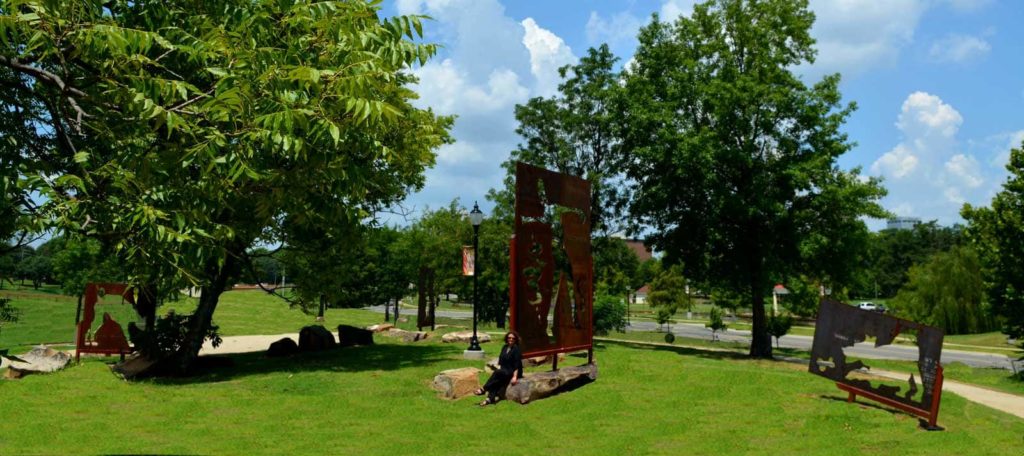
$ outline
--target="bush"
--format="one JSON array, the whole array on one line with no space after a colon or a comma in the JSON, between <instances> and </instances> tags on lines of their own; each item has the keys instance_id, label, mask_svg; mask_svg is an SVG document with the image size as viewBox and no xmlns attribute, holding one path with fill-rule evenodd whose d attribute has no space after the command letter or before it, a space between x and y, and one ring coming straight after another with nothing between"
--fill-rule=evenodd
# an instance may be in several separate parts
<instances>
[{"instance_id":1,"label":"bush","mask_svg":"<svg viewBox=\"0 0 1024 456\"><path fill-rule=\"evenodd\" d=\"M772 314L767 322L767 329L769 334L776 339L777 349L779 346L779 339L790 331L793 324L793 319L790 315L780 316Z\"/></svg>"},{"instance_id":2,"label":"bush","mask_svg":"<svg viewBox=\"0 0 1024 456\"><path fill-rule=\"evenodd\" d=\"M710 311L709 317L710 321L705 325L712 330L712 340L718 340L717 332L726 330L727 326L723 320L721 310L717 306L713 306Z\"/></svg>"},{"instance_id":3,"label":"bush","mask_svg":"<svg viewBox=\"0 0 1024 456\"><path fill-rule=\"evenodd\" d=\"M4 323L13 323L17 322L20 313L19 310L10 305L10 300L7 298L0 298L0 329L2 329Z\"/></svg>"},{"instance_id":4,"label":"bush","mask_svg":"<svg viewBox=\"0 0 1024 456\"><path fill-rule=\"evenodd\" d=\"M665 342L670 343L674 343L675 339L675 335L673 333L669 332L670 333L666 333L664 338Z\"/></svg>"},{"instance_id":5,"label":"bush","mask_svg":"<svg viewBox=\"0 0 1024 456\"><path fill-rule=\"evenodd\" d=\"M129 333L139 352L152 359L163 359L181 350L187 337L190 315L178 314L172 311L163 317L156 320L153 331L149 332L143 332L129 329ZM219 326L211 324L207 331L205 339L211 340L215 348L223 341L218 332Z\"/></svg>"},{"instance_id":6,"label":"bush","mask_svg":"<svg viewBox=\"0 0 1024 456\"><path fill-rule=\"evenodd\" d=\"M594 314L594 334L605 335L614 330L619 331L624 331L626 324L626 307L621 298L606 294L596 294L593 310Z\"/></svg>"}]
</instances>

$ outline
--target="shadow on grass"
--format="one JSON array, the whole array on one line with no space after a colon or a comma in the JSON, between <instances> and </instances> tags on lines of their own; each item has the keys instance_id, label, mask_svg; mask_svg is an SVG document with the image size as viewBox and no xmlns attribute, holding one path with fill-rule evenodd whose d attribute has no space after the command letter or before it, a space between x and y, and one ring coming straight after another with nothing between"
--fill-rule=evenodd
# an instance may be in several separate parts
<instances>
[{"instance_id":1,"label":"shadow on grass","mask_svg":"<svg viewBox=\"0 0 1024 456\"><path fill-rule=\"evenodd\" d=\"M693 356L707 359L724 360L751 360L753 359L744 354L736 352L712 349L710 348L705 349L697 347L681 346L653 345L648 343L624 341L602 341L599 343L595 343L595 347L599 347L610 344L617 345L634 349L642 349L654 351L665 351L687 356Z\"/></svg>"},{"instance_id":2,"label":"shadow on grass","mask_svg":"<svg viewBox=\"0 0 1024 456\"><path fill-rule=\"evenodd\" d=\"M916 416L909 414L898 409L885 406L884 405L871 402L867 402L862 400L856 400L850 405L856 405L865 408L870 408L887 412L893 415L908 416L916 418ZM827 395L820 395L819 398L821 399L839 402L847 403L847 397L842 397Z\"/></svg>"},{"instance_id":3,"label":"shadow on grass","mask_svg":"<svg viewBox=\"0 0 1024 456\"><path fill-rule=\"evenodd\" d=\"M161 377L147 380L155 384L176 385L230 381L249 376L281 372L297 373L316 371L328 371L340 373L379 370L389 371L412 367L426 366L452 360L456 352L449 347L434 345L416 345L380 344L370 346L338 348L319 352L301 353L289 357L277 358L266 358L263 352L206 356L200 358L201 362L195 375L187 377Z\"/></svg>"}]
</instances>

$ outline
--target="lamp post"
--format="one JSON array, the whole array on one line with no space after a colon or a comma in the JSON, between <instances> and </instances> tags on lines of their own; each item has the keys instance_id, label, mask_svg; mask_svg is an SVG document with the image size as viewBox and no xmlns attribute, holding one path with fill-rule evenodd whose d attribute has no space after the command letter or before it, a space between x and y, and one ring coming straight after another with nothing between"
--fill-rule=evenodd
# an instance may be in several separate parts
<instances>
[{"instance_id":1,"label":"lamp post","mask_svg":"<svg viewBox=\"0 0 1024 456\"><path fill-rule=\"evenodd\" d=\"M474 201L474 206L471 212L468 214L474 230L473 248L473 333L469 347L465 352L473 352L469 354L479 356L483 354L477 334L477 309L478 305L477 284L479 272L478 261L478 243L479 227L483 219L483 214L480 210L477 203Z\"/></svg>"}]
</instances>

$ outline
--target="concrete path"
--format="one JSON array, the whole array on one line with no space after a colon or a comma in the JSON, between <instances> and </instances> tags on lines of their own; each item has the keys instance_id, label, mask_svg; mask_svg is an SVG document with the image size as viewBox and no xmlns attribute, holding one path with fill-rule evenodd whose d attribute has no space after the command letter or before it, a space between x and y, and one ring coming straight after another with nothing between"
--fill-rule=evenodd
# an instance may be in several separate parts
<instances>
[{"instance_id":1,"label":"concrete path","mask_svg":"<svg viewBox=\"0 0 1024 456\"><path fill-rule=\"evenodd\" d=\"M1024 397L992 390L964 383L943 379L943 392L951 392L972 401L1019 417L1024 419ZM907 380L909 374L871 369L869 374L902 381Z\"/></svg>"}]
</instances>

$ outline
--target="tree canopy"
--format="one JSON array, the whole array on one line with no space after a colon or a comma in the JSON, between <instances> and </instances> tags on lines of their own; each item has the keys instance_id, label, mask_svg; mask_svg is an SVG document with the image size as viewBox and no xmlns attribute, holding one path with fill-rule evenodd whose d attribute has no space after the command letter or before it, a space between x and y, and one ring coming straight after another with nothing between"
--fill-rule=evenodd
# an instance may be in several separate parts
<instances>
[{"instance_id":1,"label":"tree canopy","mask_svg":"<svg viewBox=\"0 0 1024 456\"><path fill-rule=\"evenodd\" d=\"M774 282L802 272L831 285L847 280L850 269L843 256L863 246L866 231L861 216L885 216L877 201L885 192L873 178L862 183L858 170L842 171L835 161L852 147L839 129L855 106L841 103L838 75L830 75L809 87L793 71L794 67L815 61L814 39L809 35L814 18L805 1L757 0L716 0L696 5L693 14L669 24L658 19L641 29L634 63L625 74L626 112L623 148L631 151L628 175L636 184L631 211L640 224L654 227L650 239L667 261L685 263L687 276L716 288L724 287L739 291L751 304L754 319L751 356L770 356L771 350L763 303Z\"/></svg>"},{"instance_id":2,"label":"tree canopy","mask_svg":"<svg viewBox=\"0 0 1024 456\"><path fill-rule=\"evenodd\" d=\"M142 2L97 0L58 2L7 0L0 3L0 83L18 99L2 101L24 107L0 110L0 127L16 132L32 128L41 147L21 149L33 160L49 157L47 173L26 174L25 182L46 196L45 212L57 229L108 241L124 260L132 282L162 282L201 284L203 293L183 349L183 365L189 365L199 348L222 290L241 274L248 250L260 242L310 250L319 242L341 243L375 212L423 185L423 170L434 163L433 149L447 141L451 120L412 106L410 66L426 62L437 47L416 41L423 35L419 16L378 17L378 2L256 1L247 0Z\"/></svg>"},{"instance_id":3,"label":"tree canopy","mask_svg":"<svg viewBox=\"0 0 1024 456\"><path fill-rule=\"evenodd\" d=\"M1010 174L1001 191L994 196L989 207L973 207L967 203L960 213L968 223L967 236L979 253L989 303L994 313L1003 319L1005 333L1018 339L1024 339L1024 142L1019 147L1011 150L1007 169Z\"/></svg>"}]
</instances>

